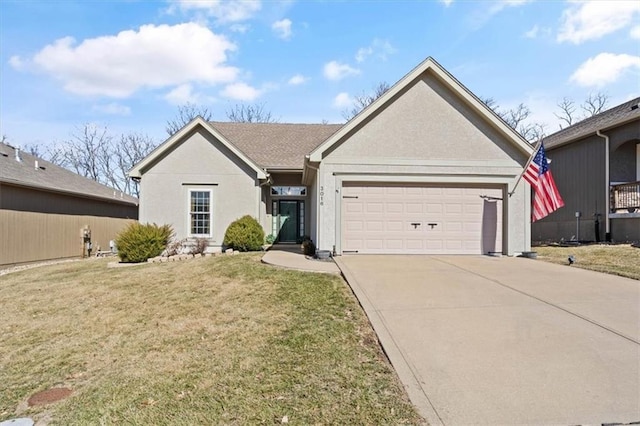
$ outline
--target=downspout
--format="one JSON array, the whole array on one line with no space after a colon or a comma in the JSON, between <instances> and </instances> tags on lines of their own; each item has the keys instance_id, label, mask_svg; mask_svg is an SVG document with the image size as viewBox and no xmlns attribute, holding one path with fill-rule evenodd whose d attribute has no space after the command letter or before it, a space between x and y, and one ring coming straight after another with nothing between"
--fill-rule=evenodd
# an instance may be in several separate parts
<instances>
[{"instance_id":1,"label":"downspout","mask_svg":"<svg viewBox=\"0 0 640 426\"><path fill-rule=\"evenodd\" d=\"M605 241L611 241L610 224L610 220L609 216L610 210L610 159L609 161L610 153L609 149L610 147L610 140L608 135L602 134L600 130L596 130L596 135L604 139L605 143L605 189L606 193L605 200L605 235Z\"/></svg>"}]
</instances>

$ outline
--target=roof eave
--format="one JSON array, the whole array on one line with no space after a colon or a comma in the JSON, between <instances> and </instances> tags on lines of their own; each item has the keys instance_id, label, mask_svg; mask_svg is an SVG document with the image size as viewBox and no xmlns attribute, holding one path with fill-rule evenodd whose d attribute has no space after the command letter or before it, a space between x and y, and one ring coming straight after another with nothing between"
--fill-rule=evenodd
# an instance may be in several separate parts
<instances>
[{"instance_id":1,"label":"roof eave","mask_svg":"<svg viewBox=\"0 0 640 426\"><path fill-rule=\"evenodd\" d=\"M506 137L516 145L518 149L528 156L533 152L533 147L517 132L509 126L492 110L487 106L431 57L428 58L403 77L386 92L354 117L326 140L313 150L309 156L311 162L321 162L325 152L384 105L401 91L427 71L431 71L469 105L486 119Z\"/></svg>"},{"instance_id":2,"label":"roof eave","mask_svg":"<svg viewBox=\"0 0 640 426\"><path fill-rule=\"evenodd\" d=\"M129 178L141 178L147 168L159 159L184 137L195 129L200 126L207 131L224 145L235 155L256 172L258 179L266 179L268 175L265 170L261 168L228 140L209 123L200 116L197 116L177 132L160 145L142 160L131 168L128 173Z\"/></svg>"},{"instance_id":3,"label":"roof eave","mask_svg":"<svg viewBox=\"0 0 640 426\"><path fill-rule=\"evenodd\" d=\"M595 130L586 131L573 136L562 139L558 142L554 142L550 145L545 145L545 149L553 149L570 144L577 141L596 134L599 131L607 131L619 126L627 124L636 120L640 120L640 115L636 115L634 116L621 118L621 119L602 127L595 128Z\"/></svg>"},{"instance_id":4,"label":"roof eave","mask_svg":"<svg viewBox=\"0 0 640 426\"><path fill-rule=\"evenodd\" d=\"M127 200L122 198L110 197L73 191L61 189L57 189L45 186L23 182L5 178L0 178L0 182L8 185L30 189L38 190L66 195L70 195L78 197L98 200L106 202L112 202L120 204L124 204L130 206L139 206L139 199L131 200ZM120 192L122 191L117 191L114 189L115 192Z\"/></svg>"}]
</instances>

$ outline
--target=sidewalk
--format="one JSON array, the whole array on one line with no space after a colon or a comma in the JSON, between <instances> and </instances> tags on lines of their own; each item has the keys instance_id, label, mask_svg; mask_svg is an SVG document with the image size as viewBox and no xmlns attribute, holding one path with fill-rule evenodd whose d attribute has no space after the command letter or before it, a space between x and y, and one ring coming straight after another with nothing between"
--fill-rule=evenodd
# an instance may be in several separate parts
<instances>
[{"instance_id":1,"label":"sidewalk","mask_svg":"<svg viewBox=\"0 0 640 426\"><path fill-rule=\"evenodd\" d=\"M268 264L285 268L305 271L323 273L340 274L340 270L333 261L321 261L310 258L308 258L300 252L300 245L296 244L275 244L267 251L262 258L262 262Z\"/></svg>"}]
</instances>

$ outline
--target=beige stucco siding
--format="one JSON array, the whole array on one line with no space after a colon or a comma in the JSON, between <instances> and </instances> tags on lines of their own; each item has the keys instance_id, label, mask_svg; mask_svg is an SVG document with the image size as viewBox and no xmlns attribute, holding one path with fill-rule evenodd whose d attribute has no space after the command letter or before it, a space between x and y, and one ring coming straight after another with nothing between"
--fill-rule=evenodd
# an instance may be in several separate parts
<instances>
[{"instance_id":1,"label":"beige stucco siding","mask_svg":"<svg viewBox=\"0 0 640 426\"><path fill-rule=\"evenodd\" d=\"M234 220L244 215L250 215L257 218L264 226L266 222L265 213L265 205L255 172L212 136L200 130L187 136L161 159L144 171L141 183L140 221L173 225L177 239L189 238L189 190L210 190L212 194L212 227L211 244L216 247L221 245L228 225Z\"/></svg>"},{"instance_id":2,"label":"beige stucco siding","mask_svg":"<svg viewBox=\"0 0 640 426\"><path fill-rule=\"evenodd\" d=\"M485 160L493 162L504 160L508 162L521 161L522 154L475 112L435 78L428 74L403 91L373 118L349 137L349 142L340 144L327 158L332 160L357 158L365 161L370 158L447 160L451 161L470 160Z\"/></svg>"},{"instance_id":3,"label":"beige stucco siding","mask_svg":"<svg viewBox=\"0 0 640 426\"><path fill-rule=\"evenodd\" d=\"M320 164L317 190L325 195L318 198L319 244L321 249L331 250L335 246L340 253L340 232L341 190L343 182L376 182L448 184L472 184L476 186L501 187L510 193L528 157L429 73L425 75L373 114L370 119L341 141L326 155ZM524 182L503 202L504 236L503 252L509 254L530 250L529 205L529 188Z\"/></svg>"}]
</instances>

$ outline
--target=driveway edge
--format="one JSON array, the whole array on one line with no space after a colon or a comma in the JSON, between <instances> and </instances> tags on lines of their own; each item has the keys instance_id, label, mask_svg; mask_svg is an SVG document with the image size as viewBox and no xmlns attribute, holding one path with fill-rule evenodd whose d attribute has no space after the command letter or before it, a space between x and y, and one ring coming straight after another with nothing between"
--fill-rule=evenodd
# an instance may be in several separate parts
<instances>
[{"instance_id":1,"label":"driveway edge","mask_svg":"<svg viewBox=\"0 0 640 426\"><path fill-rule=\"evenodd\" d=\"M438 415L424 391L419 380L391 335L382 317L377 310L375 310L366 293L349 270L340 257L335 257L334 259L347 283L350 287L361 305L379 339L384 351L396 372L408 395L410 400L417 409L420 414L425 418L430 425L437 426L443 426L444 424Z\"/></svg>"}]
</instances>

